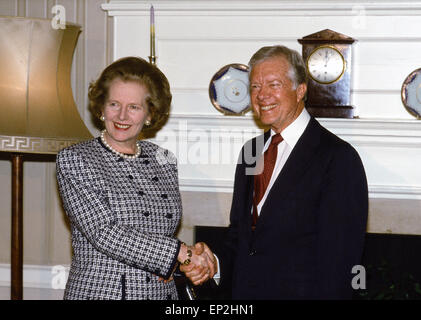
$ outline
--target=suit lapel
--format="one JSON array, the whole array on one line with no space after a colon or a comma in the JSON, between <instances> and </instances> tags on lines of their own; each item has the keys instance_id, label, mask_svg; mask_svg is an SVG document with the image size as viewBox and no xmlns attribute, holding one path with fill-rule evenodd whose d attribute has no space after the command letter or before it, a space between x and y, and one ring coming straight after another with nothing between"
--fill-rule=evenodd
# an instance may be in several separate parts
<instances>
[{"instance_id":1,"label":"suit lapel","mask_svg":"<svg viewBox=\"0 0 421 320\"><path fill-rule=\"evenodd\" d=\"M291 153L289 157L274 183L262 208L259 220L265 219L266 213L270 214L271 210L266 210L271 207L271 201L274 197L278 198L286 196L289 190L293 189L301 178L312 164L312 160L317 152L317 148L320 142L320 126L316 120L312 117L309 123Z\"/></svg>"}]
</instances>

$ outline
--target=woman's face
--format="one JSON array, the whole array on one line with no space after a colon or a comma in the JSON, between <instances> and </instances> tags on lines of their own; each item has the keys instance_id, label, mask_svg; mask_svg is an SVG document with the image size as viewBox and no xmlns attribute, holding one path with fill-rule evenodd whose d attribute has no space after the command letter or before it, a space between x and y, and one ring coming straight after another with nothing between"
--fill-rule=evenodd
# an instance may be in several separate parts
<instances>
[{"instance_id":1,"label":"woman's face","mask_svg":"<svg viewBox=\"0 0 421 320\"><path fill-rule=\"evenodd\" d=\"M109 144L119 152L128 153L135 151L136 140L139 135L146 120L151 121L146 100L148 92L145 86L135 81L124 81L117 78L112 81L109 88L108 95L103 112L105 127L107 132L106 137Z\"/></svg>"}]
</instances>

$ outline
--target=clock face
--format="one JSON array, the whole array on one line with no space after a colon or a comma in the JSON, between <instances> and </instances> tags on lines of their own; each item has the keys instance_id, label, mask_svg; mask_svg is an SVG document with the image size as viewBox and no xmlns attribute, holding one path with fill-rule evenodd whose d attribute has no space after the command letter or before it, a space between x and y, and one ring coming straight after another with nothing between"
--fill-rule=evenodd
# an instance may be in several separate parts
<instances>
[{"instance_id":1,"label":"clock face","mask_svg":"<svg viewBox=\"0 0 421 320\"><path fill-rule=\"evenodd\" d=\"M336 48L329 46L322 46L317 48L312 52L308 58L307 63L307 67L309 74L313 80L319 83L324 84L329 84L334 82L340 79L343 74L345 70L345 61L343 56Z\"/></svg>"}]
</instances>

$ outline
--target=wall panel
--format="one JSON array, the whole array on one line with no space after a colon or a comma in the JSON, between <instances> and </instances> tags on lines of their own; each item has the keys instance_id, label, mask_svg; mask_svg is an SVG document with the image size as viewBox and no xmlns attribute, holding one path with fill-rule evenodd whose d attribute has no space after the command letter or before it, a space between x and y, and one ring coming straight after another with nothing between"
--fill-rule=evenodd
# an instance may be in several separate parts
<instances>
[{"instance_id":1,"label":"wall panel","mask_svg":"<svg viewBox=\"0 0 421 320\"><path fill-rule=\"evenodd\" d=\"M79 37L74 55L71 76L74 99L77 107L88 128L96 136L98 131L92 124L89 112L87 112L87 89L89 82L93 80L106 65L109 54L109 24L113 22L108 19L106 13L101 9L101 5L107 1L99 0L2 0L0 4L0 15L21 16L52 19L54 15L51 10L54 5L64 5L67 21L81 25L82 31ZM57 188L55 168L55 162L29 161L24 163L24 264L46 265L53 264L69 264L71 255L69 230L59 196ZM0 210L0 263L10 261L11 169L11 164L6 154L1 156L0 165L0 201L3 205Z\"/></svg>"},{"instance_id":2,"label":"wall panel","mask_svg":"<svg viewBox=\"0 0 421 320\"><path fill-rule=\"evenodd\" d=\"M1 15L7 15L12 16L16 15L17 9L17 0L4 0L0 2L0 9Z\"/></svg>"}]
</instances>

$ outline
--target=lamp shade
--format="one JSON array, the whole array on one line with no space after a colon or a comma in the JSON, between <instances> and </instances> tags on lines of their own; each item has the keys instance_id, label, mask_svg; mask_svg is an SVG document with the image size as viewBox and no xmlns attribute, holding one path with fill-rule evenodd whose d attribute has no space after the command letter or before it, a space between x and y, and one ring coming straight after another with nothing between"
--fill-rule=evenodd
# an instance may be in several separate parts
<instances>
[{"instance_id":1,"label":"lamp shade","mask_svg":"<svg viewBox=\"0 0 421 320\"><path fill-rule=\"evenodd\" d=\"M49 19L41 19L0 16L0 151L46 154L55 154L61 149L75 143L93 138L80 116L74 101L71 85L71 68L74 51L80 31L80 26L72 24L66 24L65 29L54 29Z\"/></svg>"}]
</instances>

